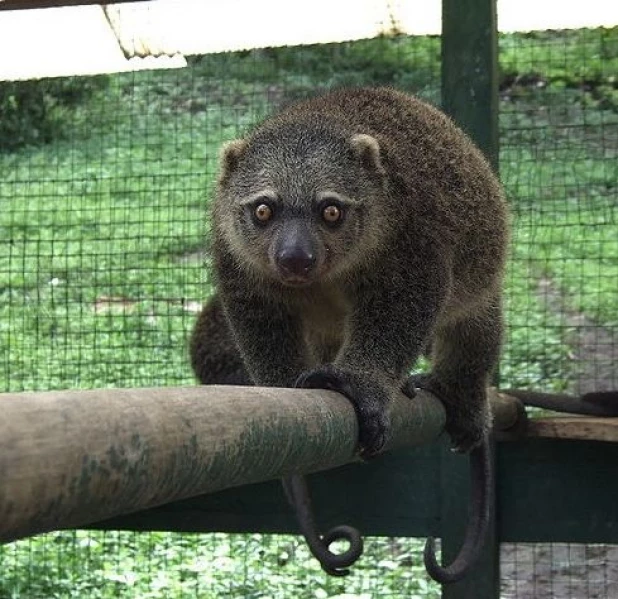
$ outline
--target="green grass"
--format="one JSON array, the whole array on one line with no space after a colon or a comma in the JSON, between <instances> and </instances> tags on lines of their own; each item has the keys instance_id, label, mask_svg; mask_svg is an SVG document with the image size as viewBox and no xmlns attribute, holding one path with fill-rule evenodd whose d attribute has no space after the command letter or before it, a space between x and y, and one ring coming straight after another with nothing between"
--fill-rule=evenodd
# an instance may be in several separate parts
<instances>
[{"instance_id":1,"label":"green grass","mask_svg":"<svg viewBox=\"0 0 618 599\"><path fill-rule=\"evenodd\" d=\"M110 85L64 116L62 134L50 144L0 153L0 327L0 391L184 384L193 384L185 347L197 306L210 290L206 273L205 216L221 141L236 137L271 110L322 87L354 83L393 83L436 102L439 97L439 41L435 38L402 38L314 48L269 50L194 59L190 70L110 76ZM500 375L504 385L564 390L573 378L572 327L544 298L539 285L549 278L559 292L566 311L578 312L611 332L618 326L615 309L618 275L618 246L616 200L618 129L615 92L618 29L502 36L501 172L514 212L512 255L506 282L507 335ZM356 574L345 581L326 578L308 557L303 541L292 537L107 533L56 533L0 547L0 598L94 597L290 597L379 596L438 597L437 586L429 583L420 566L420 541L370 539Z\"/></svg>"},{"instance_id":2,"label":"green grass","mask_svg":"<svg viewBox=\"0 0 618 599\"><path fill-rule=\"evenodd\" d=\"M206 599L234 597L285 599L294 597L310 599L345 596L349 598L367 599L377 596L439 598L438 586L429 581L424 571L418 542L410 539L393 540L374 538L367 543L366 553L356 565L352 576L343 579L326 576L310 556L303 539L291 536L235 535L214 534L206 536L169 533L90 532L78 531L45 535L0 548L0 599L18 598L39 599L117 599L151 598L180 599L187 597Z\"/></svg>"},{"instance_id":3,"label":"green grass","mask_svg":"<svg viewBox=\"0 0 618 599\"><path fill-rule=\"evenodd\" d=\"M584 313L593 323L610 328L616 326L615 298L618 291L618 214L616 210L616 196L618 192L618 116L614 110L597 106L593 108L581 101L583 92L572 89L533 90L525 97L503 104L501 119L501 174L514 209L515 223L513 250L514 264L528 266L527 280L537 281L544 277L550 278L563 294L565 310Z\"/></svg>"},{"instance_id":4,"label":"green grass","mask_svg":"<svg viewBox=\"0 0 618 599\"><path fill-rule=\"evenodd\" d=\"M205 204L211 183L212 165L207 167L207 156L216 156L221 141L220 116L216 111L192 119L192 115L148 115L138 94L133 98L123 91L132 78L121 76L104 100L118 107L129 102L132 110L112 121L113 112L104 113L88 139L62 140L57 144L0 156L0 201L5 208L0 213L0 235L9 242L0 257L0 349L6 369L0 377L0 389L21 389L141 385L191 381L184 350L187 328L193 315L190 304L204 296L200 254L203 250ZM193 132L201 126L217 128L218 137L193 140Z\"/></svg>"},{"instance_id":5,"label":"green grass","mask_svg":"<svg viewBox=\"0 0 618 599\"><path fill-rule=\"evenodd\" d=\"M501 35L499 40L500 62L503 92L507 90L509 94L520 97L529 94L531 89L550 86L554 89L573 88L583 92L582 100L585 104L600 108L618 109L618 91L616 73L618 73L618 27L601 29L585 29L566 31L548 31L517 34Z\"/></svg>"}]
</instances>

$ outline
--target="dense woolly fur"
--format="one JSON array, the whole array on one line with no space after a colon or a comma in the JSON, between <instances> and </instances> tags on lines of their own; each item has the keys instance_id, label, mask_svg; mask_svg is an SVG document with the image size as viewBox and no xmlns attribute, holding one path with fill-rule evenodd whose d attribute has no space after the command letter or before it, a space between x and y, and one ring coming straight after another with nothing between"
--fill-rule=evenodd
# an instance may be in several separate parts
<instances>
[{"instance_id":1,"label":"dense woolly fur","mask_svg":"<svg viewBox=\"0 0 618 599\"><path fill-rule=\"evenodd\" d=\"M213 251L217 289L198 320L191 343L192 365L202 384L248 381L261 385L293 387L295 383L339 389L353 401L358 415L361 448L369 455L380 450L389 434L388 403L394 392L406 387L406 376L425 347L431 347L432 371L425 382L447 405L447 430L457 448L467 450L480 443L491 424L485 388L498 357L502 331L501 286L508 235L508 212L501 187L486 160L466 135L438 110L413 97L388 88L342 89L293 105L258 126L246 139L233 142L222 151L220 178L213 213ZM338 220L334 224L325 220L325 205ZM264 223L255 215L266 206Z\"/></svg>"}]
</instances>

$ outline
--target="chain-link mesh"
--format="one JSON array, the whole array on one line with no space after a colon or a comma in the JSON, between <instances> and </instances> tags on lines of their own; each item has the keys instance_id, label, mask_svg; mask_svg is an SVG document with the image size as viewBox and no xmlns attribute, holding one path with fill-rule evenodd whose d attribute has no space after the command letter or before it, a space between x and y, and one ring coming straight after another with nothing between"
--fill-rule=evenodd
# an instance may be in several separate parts
<instances>
[{"instance_id":1,"label":"chain-link mesh","mask_svg":"<svg viewBox=\"0 0 618 599\"><path fill-rule=\"evenodd\" d=\"M513 255L507 283L509 324L501 375L504 386L582 393L594 390L618 390L618 321L615 316L618 293L618 94L614 80L618 67L618 28L602 29L505 35L500 38L501 93L500 112L500 170L514 213ZM555 544L504 544L500 551L503 598L609 598L618 595L617 547Z\"/></svg>"},{"instance_id":2,"label":"chain-link mesh","mask_svg":"<svg viewBox=\"0 0 618 599\"><path fill-rule=\"evenodd\" d=\"M617 181L618 177L618 99L614 74L618 65L618 32L617 28L502 36L500 45L501 83L501 173L514 213L513 261L508 282L509 332L502 374L508 386L527 386L549 390L583 392L618 388L618 325L615 308L618 289Z\"/></svg>"},{"instance_id":3,"label":"chain-link mesh","mask_svg":"<svg viewBox=\"0 0 618 599\"><path fill-rule=\"evenodd\" d=\"M291 101L337 85L390 84L439 104L440 39L416 37L200 57L183 70L0 85L0 240L0 391L193 384L185 345L197 311L210 290L204 226L221 142L241 135L253 123ZM507 279L508 331L501 371L503 385L550 390L617 389L618 324L615 313L618 272L617 204L618 100L614 77L618 70L618 29L501 35L501 172L514 212L513 252ZM307 556L303 541L296 537L70 532L46 535L0 548L0 597L329 597L348 593L356 597L438 597L438 586L429 582L421 567L420 540L372 538L352 578L328 580ZM611 565L613 547L516 546L502 547L504 597L616 597L616 571ZM595 565L583 584L581 564Z\"/></svg>"},{"instance_id":4,"label":"chain-link mesh","mask_svg":"<svg viewBox=\"0 0 618 599\"><path fill-rule=\"evenodd\" d=\"M567 598L608 599L618 596L618 546L599 545L556 544L504 544L501 548L501 573L502 577L501 592L502 599L558 599Z\"/></svg>"}]
</instances>

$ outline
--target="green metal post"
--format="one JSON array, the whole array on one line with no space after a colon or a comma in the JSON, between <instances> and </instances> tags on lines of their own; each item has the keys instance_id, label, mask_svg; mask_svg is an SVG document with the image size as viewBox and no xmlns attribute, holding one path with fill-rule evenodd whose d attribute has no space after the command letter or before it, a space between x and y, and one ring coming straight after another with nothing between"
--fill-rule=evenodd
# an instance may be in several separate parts
<instances>
[{"instance_id":1,"label":"green metal post","mask_svg":"<svg viewBox=\"0 0 618 599\"><path fill-rule=\"evenodd\" d=\"M496 0L443 0L442 9L442 107L471 137L497 170L498 162L498 89Z\"/></svg>"},{"instance_id":2,"label":"green metal post","mask_svg":"<svg viewBox=\"0 0 618 599\"><path fill-rule=\"evenodd\" d=\"M442 107L470 136L484 153L496 171L498 170L498 97L496 0L442 0ZM459 456L445 455L442 461L442 550L445 563L450 563L461 546L464 524L467 518L467 504L461 497L467 497L468 471L466 460ZM498 598L500 585L499 570L499 541L497 537L494 514L484 553L479 563L462 582L443 587L442 597L446 599L479 598L485 599Z\"/></svg>"},{"instance_id":3,"label":"green metal post","mask_svg":"<svg viewBox=\"0 0 618 599\"><path fill-rule=\"evenodd\" d=\"M441 490L440 495L441 546L443 563L450 564L461 549L465 528L469 518L467 497L469 496L469 477L467 456L454 454L446 442L443 448L440 463ZM443 599L498 599L500 583L499 572L499 546L496 528L495 509L491 513L490 527L483 552L478 562L461 582L443 586L442 595ZM491 504L495 504L495 492Z\"/></svg>"}]
</instances>

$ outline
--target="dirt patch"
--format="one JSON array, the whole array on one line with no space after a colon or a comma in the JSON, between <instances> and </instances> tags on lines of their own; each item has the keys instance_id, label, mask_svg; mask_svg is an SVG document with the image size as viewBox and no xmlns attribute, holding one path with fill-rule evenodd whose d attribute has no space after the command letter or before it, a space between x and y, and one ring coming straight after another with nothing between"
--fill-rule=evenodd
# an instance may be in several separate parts
<instances>
[{"instance_id":1,"label":"dirt patch","mask_svg":"<svg viewBox=\"0 0 618 599\"><path fill-rule=\"evenodd\" d=\"M574 361L574 365L570 392L578 395L593 391L605 391L618 389L618 337L615 330L597 324L584 314L573 310L568 307L565 297L554 282L548 278L541 278L538 285L538 294L548 307L572 330L569 341L574 349L572 357Z\"/></svg>"}]
</instances>

